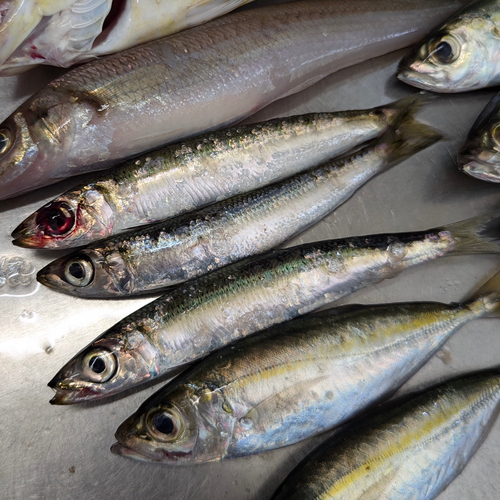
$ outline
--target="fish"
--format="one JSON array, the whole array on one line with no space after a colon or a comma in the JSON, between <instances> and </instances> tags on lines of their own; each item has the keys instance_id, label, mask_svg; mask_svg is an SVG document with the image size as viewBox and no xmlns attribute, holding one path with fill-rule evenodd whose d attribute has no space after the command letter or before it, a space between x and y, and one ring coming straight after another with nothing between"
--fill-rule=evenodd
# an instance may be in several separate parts
<instances>
[{"instance_id":1,"label":"fish","mask_svg":"<svg viewBox=\"0 0 500 500\"><path fill-rule=\"evenodd\" d=\"M42 64L67 68L75 64L124 50L177 32L213 19L253 0L177 0L165 2L154 0L73 0L59 1L35 0L13 1L4 2L7 13L0 25L0 76L17 74Z\"/></svg>"},{"instance_id":2,"label":"fish","mask_svg":"<svg viewBox=\"0 0 500 500\"><path fill-rule=\"evenodd\" d=\"M139 226L161 221L284 179L344 153L386 132L390 126L415 113L431 97L417 94L386 105L366 110L306 114L235 127L210 133L147 153L98 175L91 181L71 189L34 212L13 231L14 244L26 248L62 249L85 245Z\"/></svg>"},{"instance_id":3,"label":"fish","mask_svg":"<svg viewBox=\"0 0 500 500\"><path fill-rule=\"evenodd\" d=\"M500 80L500 4L497 0L480 0L472 2L450 17L443 25L423 39L402 59L398 68L397 78L410 85L435 92L450 93L471 91L487 87L498 85Z\"/></svg>"},{"instance_id":4,"label":"fish","mask_svg":"<svg viewBox=\"0 0 500 500\"><path fill-rule=\"evenodd\" d=\"M91 61L55 79L20 106L0 126L0 199L13 197L71 176L107 168L126 158L184 138L235 124L273 101L300 91L338 70L409 45L417 41L429 27L443 19L460 4L460 0L389 0L381 4L368 0L315 0L291 2L233 13L205 24L120 53Z\"/></svg>"},{"instance_id":5,"label":"fish","mask_svg":"<svg viewBox=\"0 0 500 500\"><path fill-rule=\"evenodd\" d=\"M496 287L496 292L488 293L461 305L449 305L434 303L387 304L371 306L352 306L331 310L319 316L312 315L293 320L218 351L198 363L183 376L166 385L143 403L138 410L121 424L116 433L117 443L110 448L117 454L140 460L182 465L247 456L287 446L342 425L365 409L387 398L408 380L466 322L500 309L500 272L486 284L488 292Z\"/></svg>"},{"instance_id":6,"label":"fish","mask_svg":"<svg viewBox=\"0 0 500 500\"><path fill-rule=\"evenodd\" d=\"M275 500L359 500L399 500L406 499L431 500L437 497L461 472L485 439L498 415L500 404L500 376L498 368L480 373L470 374L448 381L421 393L408 396L384 408L362 418L339 435L325 442L311 454L289 475L271 498Z\"/></svg>"},{"instance_id":7,"label":"fish","mask_svg":"<svg viewBox=\"0 0 500 500\"><path fill-rule=\"evenodd\" d=\"M67 404L98 399L119 393L160 376L165 376L195 360L237 340L274 325L305 314L367 286L398 275L406 268L450 254L499 253L500 216L490 214L424 231L409 233L383 234L317 242L276 250L229 265L178 286L116 323L65 364L48 384L55 392L52 404Z\"/></svg>"},{"instance_id":8,"label":"fish","mask_svg":"<svg viewBox=\"0 0 500 500\"><path fill-rule=\"evenodd\" d=\"M487 182L500 182L500 94L496 94L493 98L487 105L478 117L471 128L463 145L459 152L458 159L458 165L460 170L471 176Z\"/></svg>"},{"instance_id":9,"label":"fish","mask_svg":"<svg viewBox=\"0 0 500 500\"><path fill-rule=\"evenodd\" d=\"M53 261L38 272L37 280L48 287L67 294L87 298L109 298L157 292L197 277L242 259L271 250L311 226L352 196L359 188L372 178L439 140L441 135L428 126L419 123L410 118L389 130L377 141L339 160L333 160L276 184L214 204L204 209L110 239L89 246Z\"/></svg>"}]
</instances>

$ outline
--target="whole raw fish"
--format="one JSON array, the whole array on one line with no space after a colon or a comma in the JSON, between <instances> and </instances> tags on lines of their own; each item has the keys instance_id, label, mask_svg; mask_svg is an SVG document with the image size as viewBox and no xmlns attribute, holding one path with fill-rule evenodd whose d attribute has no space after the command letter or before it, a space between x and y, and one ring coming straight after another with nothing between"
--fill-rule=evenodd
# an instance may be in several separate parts
<instances>
[{"instance_id":1,"label":"whole raw fish","mask_svg":"<svg viewBox=\"0 0 500 500\"><path fill-rule=\"evenodd\" d=\"M109 329L67 363L48 385L57 391L52 401L56 404L68 404L112 395L173 370L243 337L311 311L366 286L397 275L408 267L453 253L499 253L500 247L491 240L498 240L500 219L496 216L477 217L443 227L412 233L386 234L310 243L269 253L230 265L179 286L125 318Z\"/></svg>"},{"instance_id":2,"label":"whole raw fish","mask_svg":"<svg viewBox=\"0 0 500 500\"><path fill-rule=\"evenodd\" d=\"M408 55L404 57L399 66L397 77L404 82L417 87L438 92L464 92L500 84L500 2L496 0L476 0L459 11L412 49Z\"/></svg>"},{"instance_id":3,"label":"whole raw fish","mask_svg":"<svg viewBox=\"0 0 500 500\"><path fill-rule=\"evenodd\" d=\"M500 280L499 274L493 278L497 291L465 304L452 306L435 303L416 303L358 307L347 312L330 311L326 315L301 318L276 327L226 348L206 358L182 376L167 385L148 399L134 414L121 424L116 434L118 442L111 448L114 452L128 457L180 465L248 455L286 446L340 425L367 407L387 397L409 379L443 344L464 323L499 308Z\"/></svg>"},{"instance_id":4,"label":"whole raw fish","mask_svg":"<svg viewBox=\"0 0 500 500\"><path fill-rule=\"evenodd\" d=\"M291 473L273 496L272 500L433 500L459 475L486 437L498 414L500 405L500 376L497 370L465 376L449 381L409 399L403 397L399 406L374 413L348 428L345 432L322 445Z\"/></svg>"},{"instance_id":5,"label":"whole raw fish","mask_svg":"<svg viewBox=\"0 0 500 500\"><path fill-rule=\"evenodd\" d=\"M56 79L22 105L0 125L0 199L11 197L70 176L105 168L123 159L170 142L239 121L277 99L306 88L332 72L414 43L431 26L440 21L460 4L460 0L388 0L381 3L370 0L316 0L288 3L235 13L180 33L81 66Z\"/></svg>"},{"instance_id":6,"label":"whole raw fish","mask_svg":"<svg viewBox=\"0 0 500 500\"><path fill-rule=\"evenodd\" d=\"M492 182L500 182L500 94L497 94L488 104L480 114L470 130L466 139L459 153L458 162L460 170L472 176L485 181Z\"/></svg>"},{"instance_id":7,"label":"whole raw fish","mask_svg":"<svg viewBox=\"0 0 500 500\"><path fill-rule=\"evenodd\" d=\"M387 105L367 110L311 114L278 119L214 132L145 154L97 176L93 181L66 192L38 210L19 225L12 234L18 246L36 248L63 248L79 246L146 224L169 218L233 196L248 192L320 164L382 134L391 125L414 113L428 97L415 95Z\"/></svg>"},{"instance_id":8,"label":"whole raw fish","mask_svg":"<svg viewBox=\"0 0 500 500\"><path fill-rule=\"evenodd\" d=\"M353 195L355 191L373 177L435 142L441 137L432 129L410 119L405 120L394 129L390 129L376 142L340 160L334 160L271 186L226 200L180 217L95 244L56 260L39 271L37 278L39 282L64 293L84 297L106 297L127 296L156 291L194 278L247 257L269 251L317 222Z\"/></svg>"},{"instance_id":9,"label":"whole raw fish","mask_svg":"<svg viewBox=\"0 0 500 500\"><path fill-rule=\"evenodd\" d=\"M7 6L7 19L3 19L1 24L0 45L0 69L0 75L12 75L42 64L66 67L100 56L113 53L175 33L189 27L197 25L224 14L252 0L172 0L165 1L151 0L67 0L63 2L59 0L9 0L4 2Z\"/></svg>"}]
</instances>

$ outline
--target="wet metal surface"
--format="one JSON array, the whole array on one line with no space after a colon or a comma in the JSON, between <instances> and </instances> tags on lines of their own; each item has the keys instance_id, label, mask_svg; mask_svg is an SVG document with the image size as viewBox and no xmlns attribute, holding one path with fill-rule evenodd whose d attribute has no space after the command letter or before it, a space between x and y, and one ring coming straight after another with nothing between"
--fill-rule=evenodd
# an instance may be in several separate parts
<instances>
[{"instance_id":1,"label":"wet metal surface","mask_svg":"<svg viewBox=\"0 0 500 500\"><path fill-rule=\"evenodd\" d=\"M38 285L34 279L36 271L60 254L53 251L36 251L17 248L10 243L10 232L30 213L76 182L70 180L0 204L0 410L3 418L0 433L0 497L7 499L139 499L234 500L267 499L283 477L318 439L259 456L198 466L175 468L137 462L113 455L109 450L117 426L153 391L152 387L106 403L61 407L48 405L53 392L45 385L65 362L106 328L151 299L119 300L84 300L62 295ZM373 180L333 214L290 243L381 232L419 230L500 209L500 186L485 183L460 173L455 166L456 153L476 116L495 93L495 89L466 94L446 95L432 102L420 118L445 132L448 138ZM331 76L306 91L278 102L257 114L251 121L298 113L371 107L409 95L414 90L396 81L394 74L401 52L374 60ZM451 302L463 299L500 266L500 256L455 256L414 268L393 279L359 292L341 302L369 303L420 300ZM467 324L401 391L406 391L446 377L472 370L500 365L500 320L482 319ZM485 443L459 478L440 496L440 500L481 500L498 498L500 487L500 422L496 423ZM21 102L60 71L44 69L0 81L0 119L4 118Z\"/></svg>"}]
</instances>

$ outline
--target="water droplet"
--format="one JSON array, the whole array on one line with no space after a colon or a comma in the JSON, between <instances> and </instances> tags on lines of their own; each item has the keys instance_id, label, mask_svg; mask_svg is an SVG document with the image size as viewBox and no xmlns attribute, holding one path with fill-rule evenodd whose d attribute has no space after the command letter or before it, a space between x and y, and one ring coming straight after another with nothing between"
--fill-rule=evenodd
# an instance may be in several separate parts
<instances>
[{"instance_id":1,"label":"water droplet","mask_svg":"<svg viewBox=\"0 0 500 500\"><path fill-rule=\"evenodd\" d=\"M44 352L45 350L46 354L50 354L49 355L53 352L54 346L52 345L47 345L44 347Z\"/></svg>"},{"instance_id":2,"label":"water droplet","mask_svg":"<svg viewBox=\"0 0 500 500\"><path fill-rule=\"evenodd\" d=\"M453 360L451 351L448 346L444 346L437 352L437 356L443 363L447 365L451 364Z\"/></svg>"},{"instance_id":3,"label":"water droplet","mask_svg":"<svg viewBox=\"0 0 500 500\"><path fill-rule=\"evenodd\" d=\"M240 421L239 420L240 424L243 428L248 430L252 428L253 426L253 421L249 418L247 418L243 417Z\"/></svg>"}]
</instances>

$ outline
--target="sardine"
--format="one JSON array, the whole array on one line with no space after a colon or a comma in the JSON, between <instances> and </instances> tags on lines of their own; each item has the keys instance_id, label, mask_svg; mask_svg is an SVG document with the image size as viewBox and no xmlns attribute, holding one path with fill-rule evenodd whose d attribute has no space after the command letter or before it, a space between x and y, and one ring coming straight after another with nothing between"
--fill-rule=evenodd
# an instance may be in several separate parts
<instances>
[{"instance_id":1,"label":"sardine","mask_svg":"<svg viewBox=\"0 0 500 500\"><path fill-rule=\"evenodd\" d=\"M233 198L154 226L134 231L90 246L50 263L36 274L38 281L61 292L82 297L105 297L128 296L157 291L202 275L247 257L269 251L317 222L353 195L355 191L373 177L435 142L442 137L433 130L411 119L404 120L395 130L391 129L376 142L340 160L334 160L274 185Z\"/></svg>"},{"instance_id":2,"label":"sardine","mask_svg":"<svg viewBox=\"0 0 500 500\"><path fill-rule=\"evenodd\" d=\"M222 15L252 0L171 0L166 1L150 0L72 0L62 1L32 0L16 1L8 0L8 18L2 22L3 31L0 36L0 75L12 75L42 64L65 67L101 56L121 51L174 33Z\"/></svg>"},{"instance_id":3,"label":"sardine","mask_svg":"<svg viewBox=\"0 0 500 500\"><path fill-rule=\"evenodd\" d=\"M420 88L437 92L464 92L500 84L500 2L496 0L477 0L464 7L451 17L439 28L414 47L402 60L398 69L397 77L404 82Z\"/></svg>"},{"instance_id":4,"label":"sardine","mask_svg":"<svg viewBox=\"0 0 500 500\"><path fill-rule=\"evenodd\" d=\"M458 160L459 169L472 176L485 181L492 182L500 182L500 94L497 94L488 104L480 114L470 130L466 139L459 153Z\"/></svg>"},{"instance_id":5,"label":"sardine","mask_svg":"<svg viewBox=\"0 0 500 500\"><path fill-rule=\"evenodd\" d=\"M319 317L304 317L274 328L224 349L207 357L179 379L168 384L142 404L138 411L121 424L116 434L117 442L111 451L133 458L180 465L249 455L286 446L341 425L364 409L386 398L408 380L444 343L464 323L500 308L500 274L492 278L496 291L459 306L451 306L435 303L415 303L357 307L346 312L331 311Z\"/></svg>"},{"instance_id":6,"label":"sardine","mask_svg":"<svg viewBox=\"0 0 500 500\"><path fill-rule=\"evenodd\" d=\"M78 67L58 78L28 100L0 125L0 199L11 197L70 176L105 168L125 158L186 137L236 123L277 99L298 92L337 70L415 43L430 26L440 21L460 4L460 0L390 0L380 3L369 0L316 0L292 2L234 13L206 24Z\"/></svg>"},{"instance_id":7,"label":"sardine","mask_svg":"<svg viewBox=\"0 0 500 500\"><path fill-rule=\"evenodd\" d=\"M93 181L70 190L39 209L19 225L12 234L18 246L34 248L65 248L83 245L139 226L163 220L270 184L322 163L382 134L391 125L414 113L428 97L415 95L387 105L367 110L311 114L278 119L214 132L151 152L98 175Z\"/></svg>"},{"instance_id":8,"label":"sardine","mask_svg":"<svg viewBox=\"0 0 500 500\"><path fill-rule=\"evenodd\" d=\"M398 406L374 413L349 428L343 433L324 443L291 473L273 496L272 500L433 500L459 475L486 437L498 414L500 406L500 374L497 370L464 376L449 381L410 398L403 398Z\"/></svg>"},{"instance_id":9,"label":"sardine","mask_svg":"<svg viewBox=\"0 0 500 500\"><path fill-rule=\"evenodd\" d=\"M271 326L302 315L369 285L397 275L408 267L453 253L498 253L500 248L493 240L499 239L500 217L492 215L470 219L446 226L413 233L385 234L311 243L275 251L221 268L207 275L186 282L130 315L109 329L67 363L48 384L57 392L51 403L68 404L112 395L171 371L234 341Z\"/></svg>"}]
</instances>

